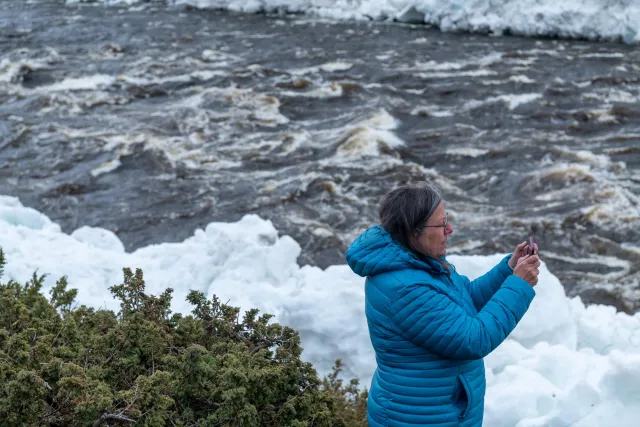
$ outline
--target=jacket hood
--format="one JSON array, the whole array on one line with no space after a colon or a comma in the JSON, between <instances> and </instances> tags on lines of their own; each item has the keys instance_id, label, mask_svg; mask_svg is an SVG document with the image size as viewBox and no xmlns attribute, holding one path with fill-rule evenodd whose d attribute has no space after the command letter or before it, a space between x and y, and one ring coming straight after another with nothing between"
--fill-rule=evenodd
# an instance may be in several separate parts
<instances>
[{"instance_id":1,"label":"jacket hood","mask_svg":"<svg viewBox=\"0 0 640 427\"><path fill-rule=\"evenodd\" d=\"M379 224L363 232L350 246L346 253L346 260L351 269L357 274L364 277L397 270L412 269L421 269L433 273L446 273L443 267L435 260L430 259L422 260L398 242L392 239L389 233Z\"/></svg>"}]
</instances>

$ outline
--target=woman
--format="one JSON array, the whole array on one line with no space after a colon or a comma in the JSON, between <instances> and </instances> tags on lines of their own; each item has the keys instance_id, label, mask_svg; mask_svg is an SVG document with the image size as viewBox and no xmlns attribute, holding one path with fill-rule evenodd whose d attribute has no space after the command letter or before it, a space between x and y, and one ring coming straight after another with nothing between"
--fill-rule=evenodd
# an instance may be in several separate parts
<instances>
[{"instance_id":1,"label":"woman","mask_svg":"<svg viewBox=\"0 0 640 427\"><path fill-rule=\"evenodd\" d=\"M448 221L444 203L437 189L426 183L413 183L393 190L384 197L379 210L381 224L367 230L353 242L346 254L348 264L355 273L367 278L365 283L366 313L371 340L376 353L377 367L370 389L368 404L368 418L370 426L402 427L407 426L478 427L482 425L486 384L483 358L504 341L524 315L535 295L533 288L537 283L539 263L538 255L529 255L531 248L524 242L485 275L473 281L459 274L445 259L447 239L454 229Z\"/></svg>"}]
</instances>

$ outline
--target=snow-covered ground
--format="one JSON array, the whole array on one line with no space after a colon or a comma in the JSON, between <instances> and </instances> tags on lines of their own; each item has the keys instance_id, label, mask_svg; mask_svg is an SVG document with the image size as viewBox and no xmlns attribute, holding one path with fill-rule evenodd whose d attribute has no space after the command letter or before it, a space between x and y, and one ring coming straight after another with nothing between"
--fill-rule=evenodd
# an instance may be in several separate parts
<instances>
[{"instance_id":1,"label":"snow-covered ground","mask_svg":"<svg viewBox=\"0 0 640 427\"><path fill-rule=\"evenodd\" d=\"M183 242L152 245L128 254L115 234L103 229L83 227L68 235L40 212L23 206L17 198L0 196L0 244L8 259L4 280L11 278L25 283L34 271L49 274L46 283L48 289L61 275L67 275L71 286L79 289L79 303L117 310L118 305L106 288L121 282L123 267L143 268L150 293L158 293L168 286L174 289L173 310L186 313L191 309L184 299L189 289L198 289L244 309L255 307L275 315L277 320L301 331L305 359L312 361L322 374L327 373L336 358L342 358L349 369L348 374L358 376L367 387L375 367L375 358L369 340L364 311L363 279L352 273L346 265L337 265L323 270L313 267L300 267L296 262L301 247L289 236L280 236L271 223L251 214L235 223L212 223ZM606 306L585 307L579 299L568 299L559 280L543 266L535 300L526 316L506 342L486 358L488 389L486 399L485 425L496 427L571 426L576 427L635 426L640 415L640 315L628 316ZM501 259L504 254L489 256L449 256L457 269L471 278L481 275Z\"/></svg>"}]
</instances>

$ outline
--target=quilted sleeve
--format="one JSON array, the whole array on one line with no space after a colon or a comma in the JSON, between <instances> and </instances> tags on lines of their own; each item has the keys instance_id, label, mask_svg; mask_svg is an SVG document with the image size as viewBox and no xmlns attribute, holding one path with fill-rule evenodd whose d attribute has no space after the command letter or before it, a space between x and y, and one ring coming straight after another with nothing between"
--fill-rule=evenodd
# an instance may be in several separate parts
<instances>
[{"instance_id":1,"label":"quilted sleeve","mask_svg":"<svg viewBox=\"0 0 640 427\"><path fill-rule=\"evenodd\" d=\"M463 280L468 291L472 298L476 310L480 311L493 296L503 283L513 272L512 268L507 264L512 255L508 255L504 259L488 272L475 280L471 281L465 276L458 276Z\"/></svg>"},{"instance_id":2,"label":"quilted sleeve","mask_svg":"<svg viewBox=\"0 0 640 427\"><path fill-rule=\"evenodd\" d=\"M448 358L464 360L480 359L487 355L506 339L526 312L535 295L533 288L519 277L510 276L477 315L471 316L438 288L427 284L415 284L404 288L401 297L390 306L392 321L405 338L416 345L421 346Z\"/></svg>"}]
</instances>

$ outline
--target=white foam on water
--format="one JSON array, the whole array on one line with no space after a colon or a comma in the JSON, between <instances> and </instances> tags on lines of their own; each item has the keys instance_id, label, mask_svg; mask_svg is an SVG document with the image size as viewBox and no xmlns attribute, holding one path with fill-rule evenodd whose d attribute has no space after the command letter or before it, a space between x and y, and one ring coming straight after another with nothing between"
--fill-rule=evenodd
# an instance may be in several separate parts
<instances>
[{"instance_id":1,"label":"white foam on water","mask_svg":"<svg viewBox=\"0 0 640 427\"><path fill-rule=\"evenodd\" d=\"M446 150L446 153L452 155L457 156L461 156L470 157L474 158L482 156L490 152L490 150L471 147L459 147L457 148L451 148Z\"/></svg>"},{"instance_id":2,"label":"white foam on water","mask_svg":"<svg viewBox=\"0 0 640 427\"><path fill-rule=\"evenodd\" d=\"M264 126L276 126L288 123L289 119L279 112L280 101L275 97L257 93L252 89L244 89L233 86L223 88L212 87L197 91L192 95L173 103L165 108L174 109L179 108L196 110L191 121L187 118L179 125L189 128L192 124L197 130L205 124L213 120L229 119L233 121L250 122L254 121ZM203 105L208 103L223 103L228 107L220 111L216 111ZM216 132L221 131L216 125L216 129L210 129Z\"/></svg>"},{"instance_id":3,"label":"white foam on water","mask_svg":"<svg viewBox=\"0 0 640 427\"><path fill-rule=\"evenodd\" d=\"M580 55L580 57L585 58L599 58L618 59L622 59L625 57L623 53L617 52L615 53L592 53L584 54Z\"/></svg>"},{"instance_id":4,"label":"white foam on water","mask_svg":"<svg viewBox=\"0 0 640 427\"><path fill-rule=\"evenodd\" d=\"M42 86L37 89L40 92L51 93L49 92L72 91L95 90L110 86L116 82L116 78L109 75L97 74L95 75L78 77L76 78L67 78L60 82L45 86Z\"/></svg>"},{"instance_id":5,"label":"white foam on water","mask_svg":"<svg viewBox=\"0 0 640 427\"><path fill-rule=\"evenodd\" d=\"M445 79L459 77L479 77L496 75L497 73L495 71L484 69L480 69L476 70L468 70L445 72L444 71L438 72L424 72L416 73L417 76L424 79L437 79L435 78Z\"/></svg>"},{"instance_id":6,"label":"white foam on water","mask_svg":"<svg viewBox=\"0 0 640 427\"><path fill-rule=\"evenodd\" d=\"M20 83L22 77L25 73L34 71L43 70L50 68L57 63L61 61L61 56L56 50L50 47L43 48L44 52L31 50L26 48L22 48L9 52L5 52L6 57L0 60L0 83L13 84ZM35 55L38 57L33 57Z\"/></svg>"},{"instance_id":7,"label":"white foam on water","mask_svg":"<svg viewBox=\"0 0 640 427\"><path fill-rule=\"evenodd\" d=\"M508 80L513 82L527 84L531 84L535 83L535 80L533 80L527 76L525 75L513 75L515 76L511 76Z\"/></svg>"},{"instance_id":8,"label":"white foam on water","mask_svg":"<svg viewBox=\"0 0 640 427\"><path fill-rule=\"evenodd\" d=\"M606 154L596 154L588 150L575 150L562 146L558 146L553 149L554 157L544 157L540 163L541 167L531 175L533 180L524 185L543 186L547 183L561 188L555 189L545 188L545 192L538 192L535 198L541 201L550 201L559 200L564 197L573 198L579 197L590 203L581 209L579 213L586 222L607 228L614 227L620 229L637 227L640 223L640 197L627 186L631 176L624 162L614 162Z\"/></svg>"},{"instance_id":9,"label":"white foam on water","mask_svg":"<svg viewBox=\"0 0 640 427\"><path fill-rule=\"evenodd\" d=\"M342 129L343 133L340 137L341 142L337 149L336 157L341 158L355 158L371 156L376 157L380 156L384 152L388 153L397 147L403 146L404 142L392 132L398 125L398 121L384 109L381 109L371 117L346 128Z\"/></svg>"},{"instance_id":10,"label":"white foam on water","mask_svg":"<svg viewBox=\"0 0 640 427\"><path fill-rule=\"evenodd\" d=\"M91 176L96 177L111 172L115 170L122 165L120 159L114 159L106 162L91 171Z\"/></svg>"},{"instance_id":11,"label":"white foam on water","mask_svg":"<svg viewBox=\"0 0 640 427\"><path fill-rule=\"evenodd\" d=\"M346 364L348 374L358 376L367 387L375 367L375 357L370 343L364 311L364 279L357 276L344 264L323 269L296 264L301 247L289 236L280 236L270 221L249 214L236 223L212 222L182 242L151 245L127 254L116 234L100 228L82 227L70 234L63 233L58 225L36 210L24 207L17 198L0 196L0 244L8 259L4 278L26 282L35 270L49 275L45 281L45 295L59 277L67 274L70 285L79 289L78 300L83 304L117 310L118 305L106 288L121 282L123 266L144 269L148 292L158 294L168 287L174 288L173 310L187 314L191 308L184 299L190 288L216 295L245 310L254 307L275 315L277 320L300 330L304 349L303 358L314 363L322 375L328 373L334 360L341 357ZM586 307L579 298L568 299L560 282L543 264L533 303L521 322L507 340L485 359L487 369L486 424L495 427L573 426L588 427L616 426L625 427L635 426L640 409L640 315L617 314L613 307L595 305ZM504 254L490 256L449 256L460 272L474 279L497 263Z\"/></svg>"},{"instance_id":12,"label":"white foam on water","mask_svg":"<svg viewBox=\"0 0 640 427\"><path fill-rule=\"evenodd\" d=\"M337 98L343 96L344 92L343 86L338 82L323 82L322 84L315 86L311 86L312 90L302 91L284 91L280 92L280 95L295 98L315 98L322 99Z\"/></svg>"},{"instance_id":13,"label":"white foam on water","mask_svg":"<svg viewBox=\"0 0 640 427\"><path fill-rule=\"evenodd\" d=\"M437 106L433 105L428 106L418 106L413 109L410 114L413 115L419 115L437 117L449 117L454 116L454 112L449 110L443 110ZM425 91L414 91L418 94L420 94ZM407 90L407 92L411 92L411 90Z\"/></svg>"},{"instance_id":14,"label":"white foam on water","mask_svg":"<svg viewBox=\"0 0 640 427\"><path fill-rule=\"evenodd\" d=\"M320 71L331 72L346 71L352 68L353 64L345 62L329 62L324 64L316 66L309 67L297 69L293 69L289 70L290 74L298 76L313 73L317 73Z\"/></svg>"},{"instance_id":15,"label":"white foam on water","mask_svg":"<svg viewBox=\"0 0 640 427\"><path fill-rule=\"evenodd\" d=\"M512 111L521 105L533 102L538 99L542 98L542 94L536 93L527 93L525 94L508 94L489 97L483 100L473 100L466 102L462 109L469 110L478 108L488 104L499 102L505 103L508 109Z\"/></svg>"}]
</instances>

